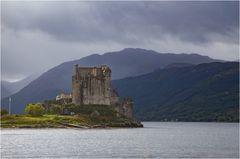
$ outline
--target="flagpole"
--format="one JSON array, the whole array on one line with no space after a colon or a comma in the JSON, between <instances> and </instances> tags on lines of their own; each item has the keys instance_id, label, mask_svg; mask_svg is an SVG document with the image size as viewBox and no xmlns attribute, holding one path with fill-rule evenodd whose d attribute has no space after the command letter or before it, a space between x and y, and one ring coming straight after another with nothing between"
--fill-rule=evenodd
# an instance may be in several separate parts
<instances>
[{"instance_id":1,"label":"flagpole","mask_svg":"<svg viewBox=\"0 0 240 159\"><path fill-rule=\"evenodd\" d=\"M11 114L11 97L9 97L9 114Z\"/></svg>"}]
</instances>

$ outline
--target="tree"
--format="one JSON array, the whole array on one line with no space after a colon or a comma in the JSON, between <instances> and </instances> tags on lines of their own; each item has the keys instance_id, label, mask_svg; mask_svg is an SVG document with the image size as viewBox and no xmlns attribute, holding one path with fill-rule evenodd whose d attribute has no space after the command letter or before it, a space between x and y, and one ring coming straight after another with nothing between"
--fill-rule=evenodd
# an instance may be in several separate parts
<instances>
[{"instance_id":1,"label":"tree","mask_svg":"<svg viewBox=\"0 0 240 159\"><path fill-rule=\"evenodd\" d=\"M36 116L34 117L38 116L42 116L44 114L45 108L40 104L28 104L25 109L25 112L30 115L32 116Z\"/></svg>"},{"instance_id":2,"label":"tree","mask_svg":"<svg viewBox=\"0 0 240 159\"><path fill-rule=\"evenodd\" d=\"M8 114L8 111L5 109L1 109L1 116Z\"/></svg>"}]
</instances>

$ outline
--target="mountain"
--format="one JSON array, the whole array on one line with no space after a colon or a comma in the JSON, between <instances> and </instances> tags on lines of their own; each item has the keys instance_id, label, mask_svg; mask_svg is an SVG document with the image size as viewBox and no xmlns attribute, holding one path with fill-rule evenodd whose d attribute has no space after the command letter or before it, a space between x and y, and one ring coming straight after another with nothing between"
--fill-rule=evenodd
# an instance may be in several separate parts
<instances>
[{"instance_id":1,"label":"mountain","mask_svg":"<svg viewBox=\"0 0 240 159\"><path fill-rule=\"evenodd\" d=\"M40 75L34 74L36 75L32 75L21 80L16 82L10 82L2 80L1 83L1 99L5 97L7 97L18 92L20 90L26 86L32 81L38 77Z\"/></svg>"},{"instance_id":2,"label":"mountain","mask_svg":"<svg viewBox=\"0 0 240 159\"><path fill-rule=\"evenodd\" d=\"M170 121L174 120L185 121L239 121L239 62L229 62L223 63L215 62L213 63L208 63L185 67L177 67L161 69L145 75L117 80L113 81L113 85L118 89L120 96L129 96L134 98L135 114L139 120L161 121L165 120Z\"/></svg>"},{"instance_id":3,"label":"mountain","mask_svg":"<svg viewBox=\"0 0 240 159\"><path fill-rule=\"evenodd\" d=\"M193 64L206 63L217 61L206 56L202 56L197 54L169 54L171 53L164 54L158 53L154 51L150 50L138 49L133 49L129 48L116 52L106 53L102 55L94 54L83 58L79 60L71 61L63 63L51 69L32 82L20 91L12 96L12 107L13 113L23 113L26 104L32 102L40 102L44 100L55 98L56 95L63 91L66 92L71 92L71 77L73 73L73 68L75 64L80 64L80 66L98 66L102 64L106 64L111 67L112 73L112 79L118 79L127 77L140 75L151 72L155 70L166 66L172 63L189 63ZM8 104L8 99L2 99L2 107L6 107Z\"/></svg>"},{"instance_id":4,"label":"mountain","mask_svg":"<svg viewBox=\"0 0 240 159\"><path fill-rule=\"evenodd\" d=\"M112 78L115 79L119 79L127 77L140 75L148 73L153 71L156 69L164 67L172 63L185 63L194 64L207 63L217 61L221 61L219 60L212 59L207 56L203 56L196 54L187 54L159 53L154 51L136 48L135 49L131 48L127 48L120 51L116 52L114 52L106 53L102 55L94 54L86 57L79 60L73 61L71 62L72 64L79 63L84 66L98 66L102 64L107 64L112 70Z\"/></svg>"},{"instance_id":5,"label":"mountain","mask_svg":"<svg viewBox=\"0 0 240 159\"><path fill-rule=\"evenodd\" d=\"M185 63L172 63L168 65L163 68L168 68L181 67L193 66L193 64Z\"/></svg>"}]
</instances>

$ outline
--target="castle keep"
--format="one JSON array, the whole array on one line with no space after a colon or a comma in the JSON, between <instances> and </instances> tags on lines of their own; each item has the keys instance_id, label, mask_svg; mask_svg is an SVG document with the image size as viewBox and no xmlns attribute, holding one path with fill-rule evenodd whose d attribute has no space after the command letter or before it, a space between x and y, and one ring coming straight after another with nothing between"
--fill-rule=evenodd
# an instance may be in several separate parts
<instances>
[{"instance_id":1,"label":"castle keep","mask_svg":"<svg viewBox=\"0 0 240 159\"><path fill-rule=\"evenodd\" d=\"M106 105L110 105L114 107L117 112L124 115L129 118L133 118L133 103L131 98L124 98L121 100L116 90L113 89L111 85L111 70L107 65L103 65L99 67L79 67L79 65L75 65L74 71L74 75L72 77L72 103L78 105L87 105L91 104Z\"/></svg>"},{"instance_id":2,"label":"castle keep","mask_svg":"<svg viewBox=\"0 0 240 159\"><path fill-rule=\"evenodd\" d=\"M75 69L74 74L72 77L72 101L73 103L78 105L87 104L93 104L110 105L111 87L111 71L109 67L105 65L103 65L99 68L95 67L80 67L77 65L75 65Z\"/></svg>"}]
</instances>

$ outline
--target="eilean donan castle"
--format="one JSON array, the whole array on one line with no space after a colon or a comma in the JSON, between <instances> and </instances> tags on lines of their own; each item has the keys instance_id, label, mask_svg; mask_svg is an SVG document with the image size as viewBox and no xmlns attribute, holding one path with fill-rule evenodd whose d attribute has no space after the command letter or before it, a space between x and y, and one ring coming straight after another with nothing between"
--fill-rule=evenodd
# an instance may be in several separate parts
<instances>
[{"instance_id":1,"label":"eilean donan castle","mask_svg":"<svg viewBox=\"0 0 240 159\"><path fill-rule=\"evenodd\" d=\"M79 67L79 65L75 65L74 71L74 75L72 77L72 103L78 105L88 105L92 104L105 105L110 105L114 107L120 113L124 115L129 118L133 118L133 103L131 98L123 98L121 99L118 95L117 91L112 88L111 83L111 70L107 65L103 65L99 67Z\"/></svg>"}]
</instances>

